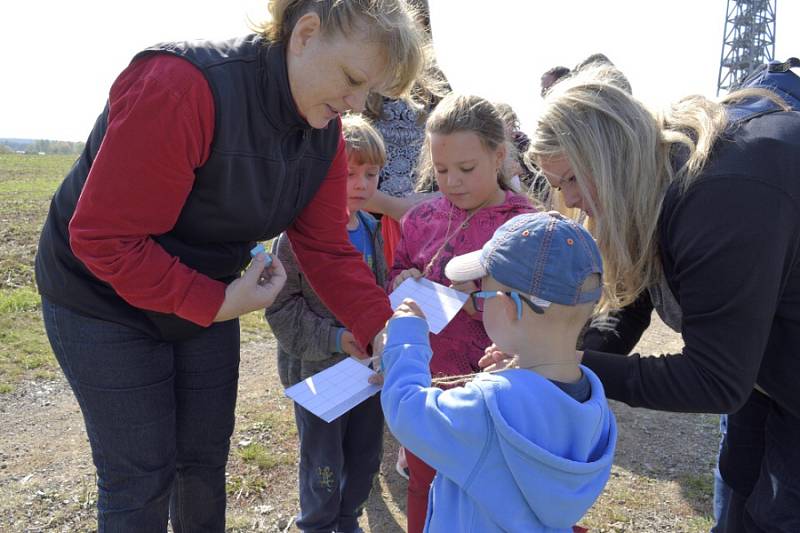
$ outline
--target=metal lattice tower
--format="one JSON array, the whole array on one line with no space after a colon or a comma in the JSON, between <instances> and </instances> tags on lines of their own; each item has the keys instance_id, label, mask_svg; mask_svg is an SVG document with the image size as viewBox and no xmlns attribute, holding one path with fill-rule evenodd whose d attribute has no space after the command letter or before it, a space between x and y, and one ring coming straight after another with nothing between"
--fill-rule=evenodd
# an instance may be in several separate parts
<instances>
[{"instance_id":1,"label":"metal lattice tower","mask_svg":"<svg viewBox=\"0 0 800 533\"><path fill-rule=\"evenodd\" d=\"M776 0L728 0L717 91L727 91L734 88L759 66L774 59L775 46Z\"/></svg>"}]
</instances>

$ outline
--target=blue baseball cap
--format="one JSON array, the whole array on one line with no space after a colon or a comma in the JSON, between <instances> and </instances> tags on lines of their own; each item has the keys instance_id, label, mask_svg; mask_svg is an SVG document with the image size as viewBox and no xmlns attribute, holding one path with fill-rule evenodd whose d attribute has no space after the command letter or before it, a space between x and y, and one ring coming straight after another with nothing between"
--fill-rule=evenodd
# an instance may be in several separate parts
<instances>
[{"instance_id":1,"label":"blue baseball cap","mask_svg":"<svg viewBox=\"0 0 800 533\"><path fill-rule=\"evenodd\" d=\"M602 291L600 286L582 291L585 280L592 274L602 274L602 259L594 239L584 227L556 212L552 211L518 215L498 228L490 240L479 250L453 258L446 266L445 275L454 282L470 281L489 275L502 284L520 292L534 297L534 302L544 307L552 303L572 305L599 301Z\"/></svg>"}]
</instances>

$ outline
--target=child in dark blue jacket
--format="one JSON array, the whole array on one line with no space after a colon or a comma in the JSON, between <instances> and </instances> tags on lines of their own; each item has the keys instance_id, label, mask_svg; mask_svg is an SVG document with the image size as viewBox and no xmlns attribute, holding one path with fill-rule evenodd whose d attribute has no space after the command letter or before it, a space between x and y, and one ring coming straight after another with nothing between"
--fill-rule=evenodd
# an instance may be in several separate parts
<instances>
[{"instance_id":1,"label":"child in dark blue jacket","mask_svg":"<svg viewBox=\"0 0 800 533\"><path fill-rule=\"evenodd\" d=\"M386 372L381 401L388 426L401 443L438 471L431 490L425 532L570 531L601 493L609 477L616 441L616 425L597 375L577 362L575 348L578 335L601 295L602 259L591 236L583 227L555 213L521 214L502 225L482 250L454 258L446 267L446 275L454 282L480 279L481 289L470 295L494 344L490 349L517 354L504 368L461 378L468 380L464 386L445 390L430 386L428 326L419 307L410 299L400 306L389 323L382 363Z\"/></svg>"}]
</instances>

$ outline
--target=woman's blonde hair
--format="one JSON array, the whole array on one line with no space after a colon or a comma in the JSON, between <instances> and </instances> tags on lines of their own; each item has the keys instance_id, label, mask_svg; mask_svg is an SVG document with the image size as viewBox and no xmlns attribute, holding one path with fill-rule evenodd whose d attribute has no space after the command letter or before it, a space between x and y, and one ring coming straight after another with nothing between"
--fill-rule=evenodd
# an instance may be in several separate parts
<instances>
[{"instance_id":1,"label":"woman's blonde hair","mask_svg":"<svg viewBox=\"0 0 800 533\"><path fill-rule=\"evenodd\" d=\"M430 190L435 177L430 151L430 138L433 133L446 135L461 132L471 132L476 134L487 151L492 152L507 145L504 123L494 105L486 99L476 96L450 93L441 100L427 119L425 127L426 134L420 154L418 169L418 179L416 190L421 191ZM498 171L498 185L504 190L511 190L502 167Z\"/></svg>"},{"instance_id":2,"label":"woman's blonde hair","mask_svg":"<svg viewBox=\"0 0 800 533\"><path fill-rule=\"evenodd\" d=\"M342 117L342 132L348 157L356 156L363 163L375 165L383 167L386 161L386 153L383 140L379 132L360 114L347 114Z\"/></svg>"},{"instance_id":3,"label":"woman's blonde hair","mask_svg":"<svg viewBox=\"0 0 800 533\"><path fill-rule=\"evenodd\" d=\"M271 19L262 23L253 25L253 29L262 35L267 41L287 43L298 20L307 13L314 12L319 16L323 35L348 38L360 31L366 34L366 39L379 44L385 54L387 79L376 91L384 95L395 98L406 97L415 81L426 71L430 55L429 39L416 21L416 11L403 0L270 0L268 6Z\"/></svg>"},{"instance_id":4,"label":"woman's blonde hair","mask_svg":"<svg viewBox=\"0 0 800 533\"><path fill-rule=\"evenodd\" d=\"M656 235L658 219L667 187L676 180L685 189L699 176L707 163L714 145L728 125L727 112L721 102L714 102L701 96L690 96L679 101L662 113L653 113L626 91L619 79L620 72L612 67L597 65L583 69L555 84L546 97L529 153L533 160L540 164L544 160L566 157L573 171L584 202L588 202L592 212L600 215L589 218L587 224L596 238L604 260L605 295L600 304L600 311L606 311L632 303L641 292L659 281L661 274ZM765 96L767 92L750 90L731 94L724 101L731 101L754 95ZM556 192L555 205L563 208L564 204ZM592 185L597 195L591 195Z\"/></svg>"}]
</instances>

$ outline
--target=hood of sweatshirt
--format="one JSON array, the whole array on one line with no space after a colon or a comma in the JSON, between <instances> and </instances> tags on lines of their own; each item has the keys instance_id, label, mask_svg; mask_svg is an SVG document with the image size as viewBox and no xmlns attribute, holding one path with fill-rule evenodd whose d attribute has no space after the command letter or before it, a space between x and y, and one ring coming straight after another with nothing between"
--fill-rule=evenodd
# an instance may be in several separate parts
<instances>
[{"instance_id":1,"label":"hood of sweatshirt","mask_svg":"<svg viewBox=\"0 0 800 533\"><path fill-rule=\"evenodd\" d=\"M592 389L591 397L582 403L569 396L549 380L529 370L514 369L497 374L484 374L472 383L483 391L488 412L495 428L496 448L493 461L478 471L472 485L477 492L472 496L483 501L482 509L492 515L492 521L504 528L521 524L540 524L547 528L569 528L580 520L601 493L609 477L614 455L617 433L615 420L608 406L600 380L590 369L581 367L590 381ZM498 468L498 462L504 463L505 469Z\"/></svg>"}]
</instances>

